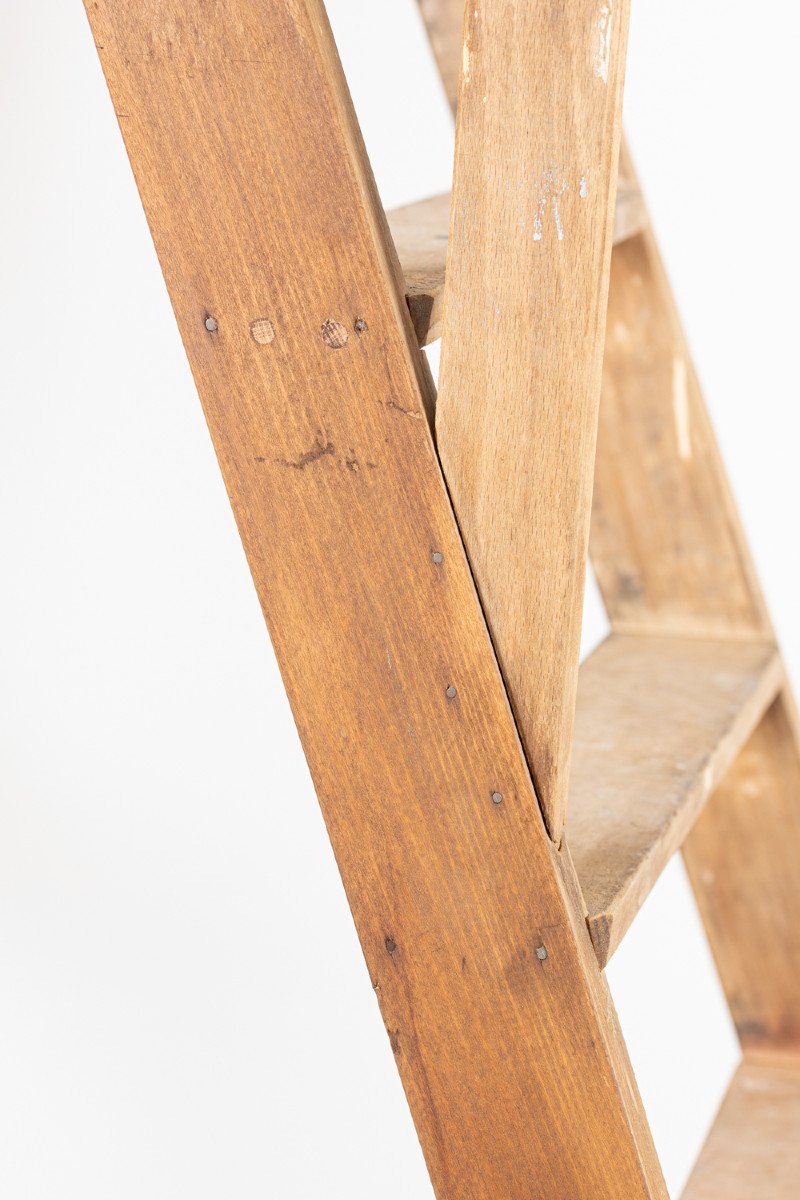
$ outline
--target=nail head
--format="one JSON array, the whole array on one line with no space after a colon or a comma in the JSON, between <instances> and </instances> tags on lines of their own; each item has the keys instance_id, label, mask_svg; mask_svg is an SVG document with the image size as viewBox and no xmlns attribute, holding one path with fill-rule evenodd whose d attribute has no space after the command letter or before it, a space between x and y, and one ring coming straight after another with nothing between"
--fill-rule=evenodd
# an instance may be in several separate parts
<instances>
[{"instance_id":1,"label":"nail head","mask_svg":"<svg viewBox=\"0 0 800 1200\"><path fill-rule=\"evenodd\" d=\"M457 693L456 689L453 685L449 685L446 689L446 695L448 699L454 699Z\"/></svg>"},{"instance_id":2,"label":"nail head","mask_svg":"<svg viewBox=\"0 0 800 1200\"><path fill-rule=\"evenodd\" d=\"M502 794L498 791L493 791L491 795L491 799L495 805L500 805L503 800Z\"/></svg>"},{"instance_id":3,"label":"nail head","mask_svg":"<svg viewBox=\"0 0 800 1200\"><path fill-rule=\"evenodd\" d=\"M439 566L443 562L444 555L440 552L437 551L432 553L432 561Z\"/></svg>"},{"instance_id":4,"label":"nail head","mask_svg":"<svg viewBox=\"0 0 800 1200\"><path fill-rule=\"evenodd\" d=\"M207 315L204 322L205 327L208 332L216 332L218 329L218 322L212 315Z\"/></svg>"}]
</instances>

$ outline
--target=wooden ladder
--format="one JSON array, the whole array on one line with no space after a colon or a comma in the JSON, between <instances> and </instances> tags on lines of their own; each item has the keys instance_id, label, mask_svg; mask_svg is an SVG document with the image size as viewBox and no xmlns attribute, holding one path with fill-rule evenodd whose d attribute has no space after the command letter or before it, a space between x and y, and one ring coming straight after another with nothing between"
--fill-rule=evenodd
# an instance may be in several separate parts
<instances>
[{"instance_id":1,"label":"wooden ladder","mask_svg":"<svg viewBox=\"0 0 800 1200\"><path fill-rule=\"evenodd\" d=\"M384 215L321 0L86 0L87 11L405 1090L438 1200L663 1200L667 1192L602 970L670 856L681 847L744 1051L741 1065L686 1191L685 1200L796 1200L800 1193L800 743L792 700L630 159L619 147L628 0L469 0L429 0L419 0L458 125L453 194ZM589 549L613 632L578 670L584 578ZM443 337L438 398L420 346Z\"/></svg>"}]
</instances>

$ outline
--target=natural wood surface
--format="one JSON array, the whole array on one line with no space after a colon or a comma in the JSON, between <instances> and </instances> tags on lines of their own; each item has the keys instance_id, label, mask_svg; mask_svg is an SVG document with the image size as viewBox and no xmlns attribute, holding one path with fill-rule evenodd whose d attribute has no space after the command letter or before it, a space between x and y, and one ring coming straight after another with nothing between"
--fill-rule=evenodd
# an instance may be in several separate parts
<instances>
[{"instance_id":1,"label":"natural wood surface","mask_svg":"<svg viewBox=\"0 0 800 1200\"><path fill-rule=\"evenodd\" d=\"M447 97L454 112L457 102L459 75L462 52L462 38L464 22L465 0L418 0Z\"/></svg>"},{"instance_id":2,"label":"natural wood surface","mask_svg":"<svg viewBox=\"0 0 800 1200\"><path fill-rule=\"evenodd\" d=\"M399 272L324 12L318 0L224 0L187 9L182 0L86 0L89 15L185 345L355 919L372 981L439 1200L653 1200L667 1197L604 979L597 969L569 859L547 837L424 415L431 388L405 305ZM319 1020L326 1020L325 980L320 981Z\"/></svg>"},{"instance_id":3,"label":"natural wood surface","mask_svg":"<svg viewBox=\"0 0 800 1200\"><path fill-rule=\"evenodd\" d=\"M740 1038L745 1046L793 1046L800 1051L800 762L795 714L787 694L775 702L704 811L684 846L684 857Z\"/></svg>"},{"instance_id":4,"label":"natural wood surface","mask_svg":"<svg viewBox=\"0 0 800 1200\"><path fill-rule=\"evenodd\" d=\"M770 623L656 243L648 224L645 232L613 250L591 541L592 560L613 628L619 631L697 635L738 639L771 637ZM739 1035L746 1045L800 1045L800 743L794 705L788 685L725 778L682 847L685 859ZM620 173L635 182L633 163L623 147Z\"/></svg>"},{"instance_id":5,"label":"natural wood surface","mask_svg":"<svg viewBox=\"0 0 800 1200\"><path fill-rule=\"evenodd\" d=\"M772 644L727 642L613 635L580 667L567 827L567 839L583 893L591 936L601 967L608 961L672 854L679 848L704 804L774 698L783 678L779 655Z\"/></svg>"},{"instance_id":6,"label":"natural wood surface","mask_svg":"<svg viewBox=\"0 0 800 1200\"><path fill-rule=\"evenodd\" d=\"M736 1074L683 1196L683 1200L796 1200L800 1194L800 1057L773 1055L745 1059Z\"/></svg>"},{"instance_id":7,"label":"natural wood surface","mask_svg":"<svg viewBox=\"0 0 800 1200\"><path fill-rule=\"evenodd\" d=\"M389 211L387 216L404 276L406 296L419 343L422 347L441 337L450 213L450 192ZM620 177L617 191L613 235L615 244L640 232L645 218L638 186Z\"/></svg>"},{"instance_id":8,"label":"natural wood surface","mask_svg":"<svg viewBox=\"0 0 800 1200\"><path fill-rule=\"evenodd\" d=\"M749 634L769 635L770 627L689 352L655 240L647 222L643 232L617 246L612 257L590 548L592 561L612 625L619 630L696 634L708 637ZM628 152L622 152L621 174L635 186L636 179Z\"/></svg>"},{"instance_id":9,"label":"natural wood surface","mask_svg":"<svg viewBox=\"0 0 800 1200\"><path fill-rule=\"evenodd\" d=\"M479 7L468 6L461 78L436 427L439 452L549 832L558 845L564 824L577 673L616 182L628 9L624 2L614 7L586 0L554 5L541 0L485 0Z\"/></svg>"}]
</instances>

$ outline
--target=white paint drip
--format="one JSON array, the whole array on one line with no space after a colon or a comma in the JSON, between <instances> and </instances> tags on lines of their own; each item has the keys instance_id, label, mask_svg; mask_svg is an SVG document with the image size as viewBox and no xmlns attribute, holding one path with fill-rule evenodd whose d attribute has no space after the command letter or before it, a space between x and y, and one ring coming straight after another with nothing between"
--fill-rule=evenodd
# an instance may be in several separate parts
<instances>
[{"instance_id":1,"label":"white paint drip","mask_svg":"<svg viewBox=\"0 0 800 1200\"><path fill-rule=\"evenodd\" d=\"M586 199L587 195L588 188L587 177L583 175L580 180L579 190L579 194L581 199Z\"/></svg>"},{"instance_id":2,"label":"white paint drip","mask_svg":"<svg viewBox=\"0 0 800 1200\"><path fill-rule=\"evenodd\" d=\"M612 0L606 0L600 7L597 25L597 39L594 64L595 68L595 75L607 84L611 50L611 40L613 19Z\"/></svg>"},{"instance_id":3,"label":"white paint drip","mask_svg":"<svg viewBox=\"0 0 800 1200\"><path fill-rule=\"evenodd\" d=\"M561 176L559 183L555 183L553 170L549 169L543 173L542 182L542 189L533 221L533 237L535 241L541 241L543 237L545 213L548 207L548 201L552 205L553 217L557 235L559 241L564 241L564 230L559 207L559 199L568 189L567 179Z\"/></svg>"},{"instance_id":4,"label":"white paint drip","mask_svg":"<svg viewBox=\"0 0 800 1200\"><path fill-rule=\"evenodd\" d=\"M465 84L470 82L470 50L467 41L465 40L463 45L462 58L463 78Z\"/></svg>"},{"instance_id":5,"label":"white paint drip","mask_svg":"<svg viewBox=\"0 0 800 1200\"><path fill-rule=\"evenodd\" d=\"M685 359L680 356L676 356L673 361L673 407L678 453L681 461L691 461L692 453L688 391L687 366Z\"/></svg>"},{"instance_id":6,"label":"white paint drip","mask_svg":"<svg viewBox=\"0 0 800 1200\"><path fill-rule=\"evenodd\" d=\"M553 195L552 202L554 218L557 232L558 240L563 242L564 236L564 232L560 217L558 203L558 195Z\"/></svg>"},{"instance_id":7,"label":"white paint drip","mask_svg":"<svg viewBox=\"0 0 800 1200\"><path fill-rule=\"evenodd\" d=\"M541 241L543 236L543 219L547 204L547 194L543 194L540 199L537 210L534 216L533 228L534 227L533 237L535 241Z\"/></svg>"}]
</instances>

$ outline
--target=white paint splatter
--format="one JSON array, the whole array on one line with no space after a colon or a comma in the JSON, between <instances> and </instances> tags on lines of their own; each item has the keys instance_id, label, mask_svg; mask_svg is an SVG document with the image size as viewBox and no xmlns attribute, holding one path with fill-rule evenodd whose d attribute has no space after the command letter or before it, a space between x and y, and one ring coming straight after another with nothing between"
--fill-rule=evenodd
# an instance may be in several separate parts
<instances>
[{"instance_id":1,"label":"white paint splatter","mask_svg":"<svg viewBox=\"0 0 800 1200\"><path fill-rule=\"evenodd\" d=\"M568 189L568 182L562 174L556 182L552 168L542 174L542 185L539 199L533 222L533 237L535 241L543 240L544 224L544 218L549 204L552 205L553 217L557 235L559 241L564 241L564 230L559 207L559 199Z\"/></svg>"},{"instance_id":2,"label":"white paint splatter","mask_svg":"<svg viewBox=\"0 0 800 1200\"><path fill-rule=\"evenodd\" d=\"M465 84L470 82L470 49L467 41L465 40L463 45L462 58L463 78Z\"/></svg>"},{"instance_id":3,"label":"white paint splatter","mask_svg":"<svg viewBox=\"0 0 800 1200\"><path fill-rule=\"evenodd\" d=\"M601 5L597 25L597 38L594 63L595 69L595 75L605 83L607 83L610 60L613 17L612 0L606 0Z\"/></svg>"},{"instance_id":4,"label":"white paint splatter","mask_svg":"<svg viewBox=\"0 0 800 1200\"><path fill-rule=\"evenodd\" d=\"M685 462L692 459L692 451L688 391L687 367L686 360L680 356L676 356L673 361L673 407L678 453L681 460Z\"/></svg>"},{"instance_id":5,"label":"white paint splatter","mask_svg":"<svg viewBox=\"0 0 800 1200\"><path fill-rule=\"evenodd\" d=\"M581 199L586 199L587 195L588 188L587 177L583 175L580 180L579 190L579 194Z\"/></svg>"},{"instance_id":6,"label":"white paint splatter","mask_svg":"<svg viewBox=\"0 0 800 1200\"><path fill-rule=\"evenodd\" d=\"M533 226L534 230L533 237L535 241L541 241L543 236L543 219L547 204L548 197L545 192L540 198L537 210L534 216L534 221Z\"/></svg>"},{"instance_id":7,"label":"white paint splatter","mask_svg":"<svg viewBox=\"0 0 800 1200\"><path fill-rule=\"evenodd\" d=\"M556 227L559 242L564 240L564 232L559 212L558 201L558 195L553 195L552 200L554 219Z\"/></svg>"}]
</instances>

